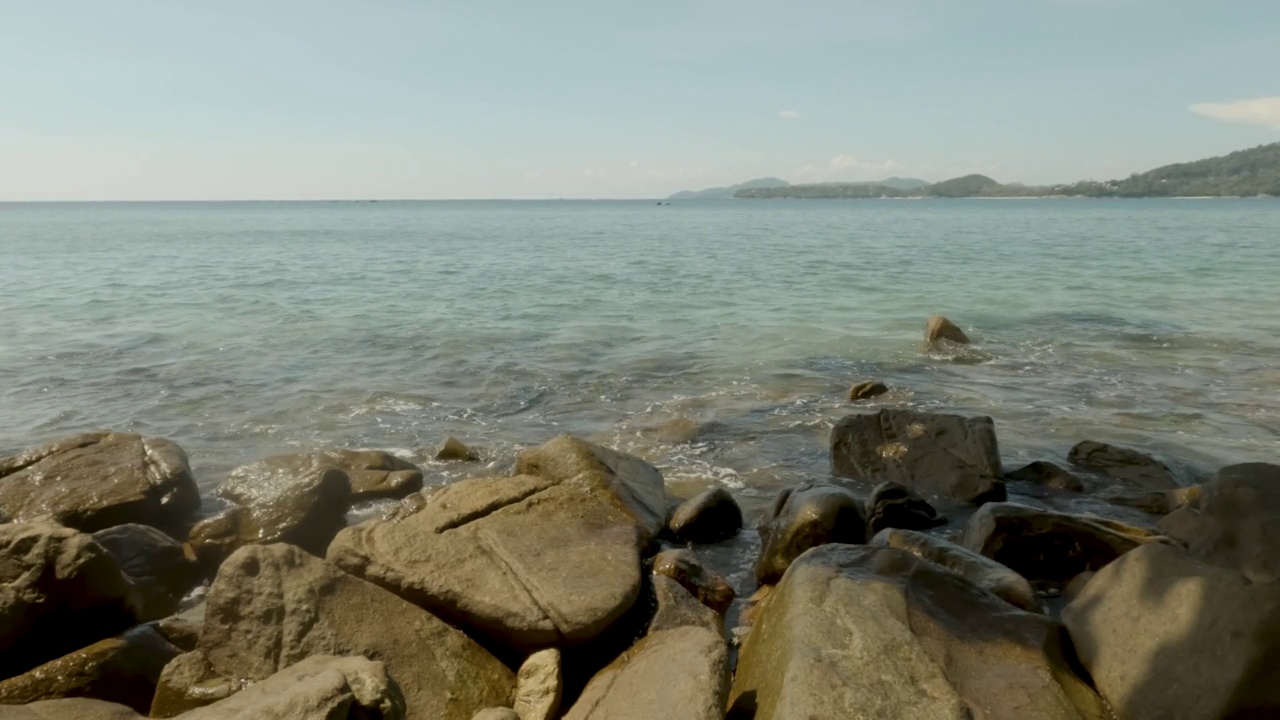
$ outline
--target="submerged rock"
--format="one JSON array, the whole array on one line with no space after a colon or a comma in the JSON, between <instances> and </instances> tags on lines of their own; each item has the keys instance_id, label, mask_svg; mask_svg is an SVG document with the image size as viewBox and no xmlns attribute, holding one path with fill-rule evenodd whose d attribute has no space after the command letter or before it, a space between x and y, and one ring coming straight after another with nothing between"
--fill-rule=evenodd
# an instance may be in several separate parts
<instances>
[{"instance_id":1,"label":"submerged rock","mask_svg":"<svg viewBox=\"0 0 1280 720\"><path fill-rule=\"evenodd\" d=\"M888 392L888 388L882 381L870 380L857 383L851 386L848 393L848 398L851 402L874 397L884 394Z\"/></svg>"},{"instance_id":2,"label":"submerged rock","mask_svg":"<svg viewBox=\"0 0 1280 720\"><path fill-rule=\"evenodd\" d=\"M1081 479L1055 464L1050 462L1036 461L1015 470L1008 472L1005 477L1011 481L1028 482L1055 489L1073 492L1084 492L1085 486Z\"/></svg>"},{"instance_id":3,"label":"submerged rock","mask_svg":"<svg viewBox=\"0 0 1280 720\"><path fill-rule=\"evenodd\" d=\"M925 334L925 340L929 343L934 343L945 340L959 344L969 344L971 339L956 325L946 317L938 315L929 317L926 323Z\"/></svg>"},{"instance_id":4,"label":"submerged rock","mask_svg":"<svg viewBox=\"0 0 1280 720\"><path fill-rule=\"evenodd\" d=\"M708 489L679 505L672 514L667 524L670 533L678 542L701 543L715 543L734 537L743 526L742 511L730 493L722 487L717 486Z\"/></svg>"},{"instance_id":5,"label":"submerged rock","mask_svg":"<svg viewBox=\"0 0 1280 720\"><path fill-rule=\"evenodd\" d=\"M17 522L46 517L68 527L90 532L129 523L166 527L182 524L199 508L200 498L184 452L173 442L126 433L96 432L60 439L0 460L0 514Z\"/></svg>"},{"instance_id":6,"label":"submerged rock","mask_svg":"<svg viewBox=\"0 0 1280 720\"><path fill-rule=\"evenodd\" d=\"M1196 523L1184 523L1194 556L1216 564L1237 569L1254 582L1270 582L1280 579L1280 466L1266 463L1248 463L1223 467L1203 489Z\"/></svg>"},{"instance_id":7,"label":"submerged rock","mask_svg":"<svg viewBox=\"0 0 1280 720\"><path fill-rule=\"evenodd\" d=\"M725 613L735 597L735 592L725 579L699 561L693 553L686 549L665 550L654 557L653 574L672 578L694 597L711 609L720 614Z\"/></svg>"},{"instance_id":8,"label":"submerged rock","mask_svg":"<svg viewBox=\"0 0 1280 720\"><path fill-rule=\"evenodd\" d=\"M421 490L423 486L423 473L417 466L388 452L377 450L332 449L316 453L318 461L329 464L343 471L348 478L350 489L350 502L384 498L399 499Z\"/></svg>"},{"instance_id":9,"label":"submerged rock","mask_svg":"<svg viewBox=\"0 0 1280 720\"><path fill-rule=\"evenodd\" d=\"M1041 612L1042 606L1031 584L1022 576L1008 567L991 559L948 541L911 530L897 529L888 529L878 533L871 541L871 545L894 548L903 550L958 574L978 587L985 590L1019 608L1031 612Z\"/></svg>"},{"instance_id":10,"label":"submerged rock","mask_svg":"<svg viewBox=\"0 0 1280 720\"><path fill-rule=\"evenodd\" d=\"M831 434L831 463L833 473L839 476L874 482L892 481L928 497L943 497L957 502L975 504L1003 500L1006 496L998 447L992 419L886 409L877 413L848 415L836 424Z\"/></svg>"},{"instance_id":11,"label":"submerged rock","mask_svg":"<svg viewBox=\"0 0 1280 720\"><path fill-rule=\"evenodd\" d=\"M867 504L868 522L871 534L887 528L898 528L914 530L921 530L936 527L946 523L945 518L939 518L933 506L906 487L894 482L885 482L874 488Z\"/></svg>"},{"instance_id":12,"label":"submerged rock","mask_svg":"<svg viewBox=\"0 0 1280 720\"><path fill-rule=\"evenodd\" d=\"M142 602L139 620L153 620L165 617L175 612L184 596L201 581L203 573L199 565L175 539L152 527L136 524L126 524L100 531L91 537L110 554L139 591Z\"/></svg>"},{"instance_id":13,"label":"submerged rock","mask_svg":"<svg viewBox=\"0 0 1280 720\"><path fill-rule=\"evenodd\" d=\"M696 442L701 434L702 428L700 424L688 418L678 417L661 424L656 430L656 438L660 443L678 445Z\"/></svg>"},{"instance_id":14,"label":"submerged rock","mask_svg":"<svg viewBox=\"0 0 1280 720\"><path fill-rule=\"evenodd\" d=\"M1132 449L1091 441L1082 441L1072 448L1068 457L1072 464L1104 475L1113 479L1133 483L1149 490L1170 490L1178 487L1176 476L1165 464L1148 455Z\"/></svg>"},{"instance_id":15,"label":"submerged rock","mask_svg":"<svg viewBox=\"0 0 1280 720\"><path fill-rule=\"evenodd\" d=\"M784 490L779 494L759 528L762 544L756 567L756 580L762 584L771 584L777 581L795 559L810 548L827 543L861 543L866 541L866 523L862 515L861 503L851 491L838 486L827 484L807 484Z\"/></svg>"},{"instance_id":16,"label":"submerged rock","mask_svg":"<svg viewBox=\"0 0 1280 720\"><path fill-rule=\"evenodd\" d=\"M448 436L437 452L434 457L436 461L451 461L474 462L479 460L479 455L471 448L464 443L453 436Z\"/></svg>"}]
</instances>

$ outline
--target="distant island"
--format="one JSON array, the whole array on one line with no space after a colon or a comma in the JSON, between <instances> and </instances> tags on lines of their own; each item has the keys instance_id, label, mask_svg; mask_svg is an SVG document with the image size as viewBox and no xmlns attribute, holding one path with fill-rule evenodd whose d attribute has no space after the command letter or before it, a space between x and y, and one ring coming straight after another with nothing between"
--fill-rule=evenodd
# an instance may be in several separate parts
<instances>
[{"instance_id":1,"label":"distant island","mask_svg":"<svg viewBox=\"0 0 1280 720\"><path fill-rule=\"evenodd\" d=\"M670 196L672 200L719 198L760 199L872 199L895 198L1021 198L1054 197L1142 198L1151 197L1235 197L1280 196L1280 143L1274 143L1211 158L1165 166L1121 180L1101 181L1082 181L1070 184L1035 186L1019 184L1003 184L985 175L973 174L934 183L908 178L890 178L883 181L810 184L791 184L776 178L763 178L739 185L696 192L683 192Z\"/></svg>"}]
</instances>

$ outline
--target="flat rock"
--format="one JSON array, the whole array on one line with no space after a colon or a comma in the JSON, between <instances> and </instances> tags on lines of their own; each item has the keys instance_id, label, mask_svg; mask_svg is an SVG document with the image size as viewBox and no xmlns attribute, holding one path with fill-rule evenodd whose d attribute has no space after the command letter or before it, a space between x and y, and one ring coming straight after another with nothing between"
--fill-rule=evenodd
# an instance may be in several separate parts
<instances>
[{"instance_id":1,"label":"flat rock","mask_svg":"<svg viewBox=\"0 0 1280 720\"><path fill-rule=\"evenodd\" d=\"M479 460L479 454L467 445L453 436L449 436L442 444L433 458L438 461L451 461L474 462Z\"/></svg>"},{"instance_id":2,"label":"flat rock","mask_svg":"<svg viewBox=\"0 0 1280 720\"><path fill-rule=\"evenodd\" d=\"M735 596L735 592L725 579L699 561L692 551L685 549L664 550L654 557L653 574L669 577L674 580L699 601L717 613L722 615L727 611Z\"/></svg>"},{"instance_id":3,"label":"flat rock","mask_svg":"<svg viewBox=\"0 0 1280 720\"><path fill-rule=\"evenodd\" d=\"M867 520L871 534L887 528L899 528L913 530L929 529L946 523L945 519L939 517L934 507L909 488L894 482L885 482L874 488L867 503Z\"/></svg>"},{"instance_id":4,"label":"flat rock","mask_svg":"<svg viewBox=\"0 0 1280 720\"><path fill-rule=\"evenodd\" d=\"M194 653L207 659L208 672L199 669L199 658L184 660L183 678L166 668L156 700L165 716L201 702L206 687L220 687L213 676L227 679L233 687L265 679L312 655L360 655L378 658L396 680L406 702L407 717L435 720L469 720L478 709L510 703L515 684L514 674L471 639L421 609L372 584L349 575L293 546L281 544L243 547L225 562L209 592L204 628Z\"/></svg>"},{"instance_id":5,"label":"flat rock","mask_svg":"<svg viewBox=\"0 0 1280 720\"><path fill-rule=\"evenodd\" d=\"M1152 531L1101 518L1080 516L1038 509L1015 503L990 503L980 508L968 521L960 545L1009 567L1034 583L1038 582L1060 587L1081 572L1099 570L1125 553L1147 542L1167 542L1167 538Z\"/></svg>"},{"instance_id":6,"label":"flat rock","mask_svg":"<svg viewBox=\"0 0 1280 720\"><path fill-rule=\"evenodd\" d=\"M866 541L866 523L862 515L862 504L851 491L838 486L827 484L807 484L783 490L778 496L758 528L762 543L755 570L757 581L762 584L770 584L777 581L795 559L810 548L827 543L861 543Z\"/></svg>"},{"instance_id":7,"label":"flat rock","mask_svg":"<svg viewBox=\"0 0 1280 720\"><path fill-rule=\"evenodd\" d=\"M743 526L743 517L741 509L730 493L725 488L717 486L707 489L676 507L666 526L676 541L684 543L715 543L734 537Z\"/></svg>"},{"instance_id":8,"label":"flat rock","mask_svg":"<svg viewBox=\"0 0 1280 720\"><path fill-rule=\"evenodd\" d=\"M871 545L894 548L903 550L958 574L975 585L1021 609L1031 612L1042 612L1042 605L1030 583L1026 579L1010 568L991 559L948 541L912 530L896 529L887 529L880 532L869 541Z\"/></svg>"},{"instance_id":9,"label":"flat rock","mask_svg":"<svg viewBox=\"0 0 1280 720\"><path fill-rule=\"evenodd\" d=\"M1062 613L1082 664L1089 670L1099 691L1125 720L1216 720L1220 718L1280 718L1280 667L1274 660L1280 652L1280 583L1252 583L1239 572L1193 560L1182 549L1163 545L1146 545L1130 552L1097 573Z\"/></svg>"},{"instance_id":10,"label":"flat rock","mask_svg":"<svg viewBox=\"0 0 1280 720\"><path fill-rule=\"evenodd\" d=\"M113 558L87 534L47 522L0 524L0 678L9 678L133 627L141 608L139 593Z\"/></svg>"},{"instance_id":11,"label":"flat rock","mask_svg":"<svg viewBox=\"0 0 1280 720\"><path fill-rule=\"evenodd\" d=\"M925 331L925 340L930 344L945 340L959 344L970 344L970 339L960 328L947 318L938 314L927 319Z\"/></svg>"},{"instance_id":12,"label":"flat rock","mask_svg":"<svg viewBox=\"0 0 1280 720\"><path fill-rule=\"evenodd\" d=\"M98 531L91 538L111 555L140 592L143 604L139 620L152 620L167 617L177 610L183 597L202 580L203 573L199 563L173 538L153 527L139 524L126 524Z\"/></svg>"},{"instance_id":13,"label":"flat rock","mask_svg":"<svg viewBox=\"0 0 1280 720\"><path fill-rule=\"evenodd\" d=\"M0 460L0 514L18 522L46 516L65 526L91 533L121 524L134 523L165 527L182 524L200 507L200 497L184 452L174 442L127 433L95 432L56 440Z\"/></svg>"},{"instance_id":14,"label":"flat rock","mask_svg":"<svg viewBox=\"0 0 1280 720\"><path fill-rule=\"evenodd\" d=\"M148 713L159 676L165 665L181 652L151 627L145 625L130 630L120 637L107 639L39 666L21 675L0 682L0 704L13 705L70 697L87 697L128 706L141 713Z\"/></svg>"},{"instance_id":15,"label":"flat rock","mask_svg":"<svg viewBox=\"0 0 1280 720\"><path fill-rule=\"evenodd\" d=\"M1178 488L1177 478L1168 466L1147 454L1128 448L1092 441L1082 441L1071 449L1068 458L1072 464L1101 474L1113 479L1135 484L1149 490L1168 490Z\"/></svg>"},{"instance_id":16,"label":"flat rock","mask_svg":"<svg viewBox=\"0 0 1280 720\"><path fill-rule=\"evenodd\" d=\"M316 453L317 461L329 464L343 471L347 476L350 488L350 502L384 498L400 499L421 490L423 486L423 473L416 465L385 451L369 450L331 449Z\"/></svg>"},{"instance_id":17,"label":"flat rock","mask_svg":"<svg viewBox=\"0 0 1280 720\"><path fill-rule=\"evenodd\" d=\"M1205 485L1201 495L1198 528L1192 529L1189 522L1184 532L1190 536L1192 555L1216 564L1237 569L1254 582L1268 582L1280 579L1280 466L1263 463L1248 463L1229 466L1220 470L1212 481Z\"/></svg>"},{"instance_id":18,"label":"flat rock","mask_svg":"<svg viewBox=\"0 0 1280 720\"><path fill-rule=\"evenodd\" d=\"M984 416L968 417L890 409L874 413L849 415L837 422L831 434L831 464L834 475L877 483L891 480L929 498L942 497L961 503L975 504L1003 500L1006 496L998 447L992 419Z\"/></svg>"},{"instance_id":19,"label":"flat rock","mask_svg":"<svg viewBox=\"0 0 1280 720\"><path fill-rule=\"evenodd\" d=\"M513 708L519 720L556 720L559 716L559 710L563 695L562 657L559 648L548 648L533 653L521 664L517 676L517 688Z\"/></svg>"},{"instance_id":20,"label":"flat rock","mask_svg":"<svg viewBox=\"0 0 1280 720\"><path fill-rule=\"evenodd\" d=\"M870 380L857 383L851 386L848 392L848 399L852 402L879 396L888 392L888 388L882 381Z\"/></svg>"},{"instance_id":21,"label":"flat rock","mask_svg":"<svg viewBox=\"0 0 1280 720\"><path fill-rule=\"evenodd\" d=\"M1052 462L1036 461L1009 472L1005 476L1007 480L1033 483L1044 487L1073 492L1082 492L1086 489L1083 480Z\"/></svg>"},{"instance_id":22,"label":"flat rock","mask_svg":"<svg viewBox=\"0 0 1280 720\"><path fill-rule=\"evenodd\" d=\"M331 720L342 718L376 718L380 720L397 720L415 717L412 710L406 710L406 699L382 662L377 662L361 657L340 657L316 655L302 660L228 698L209 706L193 710L183 715L183 720ZM428 715L419 717L453 717Z\"/></svg>"},{"instance_id":23,"label":"flat rock","mask_svg":"<svg viewBox=\"0 0 1280 720\"><path fill-rule=\"evenodd\" d=\"M1046 616L1019 611L958 575L904 551L891 548L832 544L814 548L796 560L764 604L741 650L727 718L765 720L824 718L872 718L887 720L1021 720L1106 718L1101 701L1068 665L1061 626Z\"/></svg>"}]
</instances>

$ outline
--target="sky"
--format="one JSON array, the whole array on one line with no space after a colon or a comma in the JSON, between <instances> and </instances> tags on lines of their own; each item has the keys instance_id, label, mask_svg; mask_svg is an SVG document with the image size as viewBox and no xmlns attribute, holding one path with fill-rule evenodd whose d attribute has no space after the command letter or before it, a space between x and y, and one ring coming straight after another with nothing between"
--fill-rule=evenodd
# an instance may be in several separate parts
<instances>
[{"instance_id":1,"label":"sky","mask_svg":"<svg viewBox=\"0 0 1280 720\"><path fill-rule=\"evenodd\" d=\"M793 182L856 181L904 175L934 181L978 171L1004 182L1046 183L1121 177L1153 167L1280 141L1280 3L1275 0L733 0L567 1L243 0L0 0L0 201L85 200L456 198L648 198L771 175Z\"/></svg>"}]
</instances>

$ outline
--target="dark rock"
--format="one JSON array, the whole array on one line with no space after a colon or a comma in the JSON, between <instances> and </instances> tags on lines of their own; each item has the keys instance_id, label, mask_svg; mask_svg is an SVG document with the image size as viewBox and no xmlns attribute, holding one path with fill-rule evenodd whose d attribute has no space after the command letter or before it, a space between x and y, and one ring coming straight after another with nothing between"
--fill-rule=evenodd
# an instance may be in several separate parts
<instances>
[{"instance_id":1,"label":"dark rock","mask_svg":"<svg viewBox=\"0 0 1280 720\"><path fill-rule=\"evenodd\" d=\"M978 587L983 589L1019 608L1031 612L1042 612L1042 605L1030 583L1023 577L1008 567L991 559L948 541L911 530L887 529L880 532L869 542L873 545L903 550L958 574Z\"/></svg>"},{"instance_id":2,"label":"dark rock","mask_svg":"<svg viewBox=\"0 0 1280 720\"><path fill-rule=\"evenodd\" d=\"M112 557L87 534L48 523L35 522L0 525L0 678L8 678L119 633L135 625L141 606L140 595Z\"/></svg>"},{"instance_id":3,"label":"dark rock","mask_svg":"<svg viewBox=\"0 0 1280 720\"><path fill-rule=\"evenodd\" d=\"M665 575L655 575L653 579L655 600L657 608L648 628L649 634L685 626L692 626L705 628L717 634L723 634L723 624L721 615L701 602L675 580Z\"/></svg>"},{"instance_id":4,"label":"dark rock","mask_svg":"<svg viewBox=\"0 0 1280 720\"><path fill-rule=\"evenodd\" d=\"M1150 531L1101 518L1078 516L1038 509L1013 503L990 503L979 509L971 518L965 529L961 543L964 547L1004 564L1032 582L1060 587L1081 572L1100 569L1128 551L1148 542L1167 542L1166 538Z\"/></svg>"},{"instance_id":5,"label":"dark rock","mask_svg":"<svg viewBox=\"0 0 1280 720\"><path fill-rule=\"evenodd\" d=\"M400 499L419 491L423 488L423 473L417 466L388 452L376 450L351 450L340 449L317 452L316 457L318 462L331 465L345 472L350 486L350 502L385 498Z\"/></svg>"},{"instance_id":6,"label":"dark rock","mask_svg":"<svg viewBox=\"0 0 1280 720\"><path fill-rule=\"evenodd\" d=\"M182 449L170 441L125 433L97 432L57 440L0 460L0 513L17 522L46 517L66 526L90 533L121 524L135 523L165 527L183 523L200 507L200 496Z\"/></svg>"},{"instance_id":7,"label":"dark rock","mask_svg":"<svg viewBox=\"0 0 1280 720\"><path fill-rule=\"evenodd\" d=\"M685 548L660 552L654 559L653 574L672 578L702 603L719 614L725 614L735 596L735 592L725 579L701 563L693 553Z\"/></svg>"},{"instance_id":8,"label":"dark rock","mask_svg":"<svg viewBox=\"0 0 1280 720\"><path fill-rule=\"evenodd\" d=\"M946 523L945 518L939 518L937 512L929 503L906 487L894 482L887 482L881 484L874 489L868 501L868 523L872 534L887 528L899 528L913 530L929 529Z\"/></svg>"},{"instance_id":9,"label":"dark rock","mask_svg":"<svg viewBox=\"0 0 1280 720\"><path fill-rule=\"evenodd\" d=\"M960 344L969 344L971 339L957 326L944 316L930 316L927 321L925 331L925 340L930 343L934 343L944 340Z\"/></svg>"},{"instance_id":10,"label":"dark rock","mask_svg":"<svg viewBox=\"0 0 1280 720\"><path fill-rule=\"evenodd\" d=\"M1240 573L1196 561L1178 547L1151 544L1133 550L1097 573L1062 615L1080 658L1098 689L1121 717L1130 720L1216 720L1220 718L1280 718L1280 665L1274 661L1280 654L1280 583L1252 583Z\"/></svg>"},{"instance_id":11,"label":"dark rock","mask_svg":"<svg viewBox=\"0 0 1280 720\"><path fill-rule=\"evenodd\" d=\"M152 620L166 617L176 611L182 598L201 581L203 573L200 566L176 540L157 529L146 525L128 524L99 531L92 536L93 540L107 551L139 590L143 604L139 620Z\"/></svg>"},{"instance_id":12,"label":"dark rock","mask_svg":"<svg viewBox=\"0 0 1280 720\"><path fill-rule=\"evenodd\" d=\"M474 462L480 459L478 453L461 441L454 437L448 436L440 448L434 456L436 461L451 461Z\"/></svg>"},{"instance_id":13,"label":"dark rock","mask_svg":"<svg viewBox=\"0 0 1280 720\"><path fill-rule=\"evenodd\" d=\"M558 648L549 648L531 654L520 666L517 676L517 686L514 707L519 720L556 720L559 716L559 711L563 693L562 658Z\"/></svg>"},{"instance_id":14,"label":"dark rock","mask_svg":"<svg viewBox=\"0 0 1280 720\"><path fill-rule=\"evenodd\" d=\"M886 409L873 414L850 415L838 421L831 434L831 459L833 474L873 482L893 481L927 497L943 497L957 502L975 504L1003 500L1006 496L993 421L988 417L969 417Z\"/></svg>"},{"instance_id":15,"label":"dark rock","mask_svg":"<svg viewBox=\"0 0 1280 720\"><path fill-rule=\"evenodd\" d=\"M1084 484L1079 478L1053 463L1041 461L1036 461L1007 473L1005 477L1010 481L1028 482L1055 489L1073 492L1083 492L1085 488Z\"/></svg>"},{"instance_id":16,"label":"dark rock","mask_svg":"<svg viewBox=\"0 0 1280 720\"><path fill-rule=\"evenodd\" d=\"M1247 463L1224 467L1202 490L1199 515L1200 527L1190 542L1192 556L1216 564L1238 569L1253 582L1269 582L1280 579L1280 466L1266 463Z\"/></svg>"},{"instance_id":17,"label":"dark rock","mask_svg":"<svg viewBox=\"0 0 1280 720\"><path fill-rule=\"evenodd\" d=\"M1061 594L1068 601L1073 600L1080 595L1083 590L1096 574L1094 571L1085 571L1071 579L1064 587Z\"/></svg>"},{"instance_id":18,"label":"dark rock","mask_svg":"<svg viewBox=\"0 0 1280 720\"><path fill-rule=\"evenodd\" d=\"M1197 507L1201 490L1200 486L1189 487L1160 491L1129 491L1122 489L1107 489L1099 494L1100 498L1117 505L1134 508L1153 515L1165 515L1181 507Z\"/></svg>"},{"instance_id":19,"label":"dark rock","mask_svg":"<svg viewBox=\"0 0 1280 720\"><path fill-rule=\"evenodd\" d=\"M155 630L171 644L185 653L194 650L198 642L201 629L201 625L183 616L172 616L158 621L154 623Z\"/></svg>"},{"instance_id":20,"label":"dark rock","mask_svg":"<svg viewBox=\"0 0 1280 720\"><path fill-rule=\"evenodd\" d=\"M759 528L762 545L756 568L756 578L762 585L776 582L795 559L810 548L827 543L861 543L866 541L866 525L859 500L849 490L830 484L806 484L780 492Z\"/></svg>"},{"instance_id":21,"label":"dark rock","mask_svg":"<svg viewBox=\"0 0 1280 720\"><path fill-rule=\"evenodd\" d=\"M1106 718L1105 708L1086 683L1072 672L1061 626L1044 615L1022 612L958 575L904 551L891 548L831 544L816 548L798 558L766 601L742 648L730 697L729 719L780 720L794 718L885 718L945 720L993 719L1021 720Z\"/></svg>"},{"instance_id":22,"label":"dark rock","mask_svg":"<svg viewBox=\"0 0 1280 720\"><path fill-rule=\"evenodd\" d=\"M717 486L706 490L678 506L672 514L667 527L678 542L701 543L714 543L734 537L743 526L743 516L740 508L729 492L722 487Z\"/></svg>"},{"instance_id":23,"label":"dark rock","mask_svg":"<svg viewBox=\"0 0 1280 720\"><path fill-rule=\"evenodd\" d=\"M1150 456L1132 449L1091 441L1082 441L1072 448L1068 458L1072 464L1104 475L1113 479L1136 484L1150 490L1170 490L1178 487L1177 479L1168 466Z\"/></svg>"},{"instance_id":24,"label":"dark rock","mask_svg":"<svg viewBox=\"0 0 1280 720\"><path fill-rule=\"evenodd\" d=\"M854 384L850 389L848 393L848 397L851 402L874 397L887 393L889 389L882 381L866 381Z\"/></svg>"},{"instance_id":25,"label":"dark rock","mask_svg":"<svg viewBox=\"0 0 1280 720\"><path fill-rule=\"evenodd\" d=\"M1186 546L1198 539L1203 530L1199 511L1188 507L1181 507L1162 518L1157 523L1157 527L1170 538Z\"/></svg>"},{"instance_id":26,"label":"dark rock","mask_svg":"<svg viewBox=\"0 0 1280 720\"><path fill-rule=\"evenodd\" d=\"M146 713L150 707L158 679L165 665L179 654L179 650L168 642L152 627L144 625L130 630L120 637L103 640L0 683L0 705L14 705L70 697L87 697L128 706L141 713Z\"/></svg>"}]
</instances>

